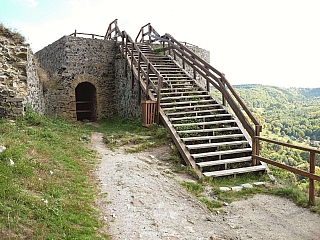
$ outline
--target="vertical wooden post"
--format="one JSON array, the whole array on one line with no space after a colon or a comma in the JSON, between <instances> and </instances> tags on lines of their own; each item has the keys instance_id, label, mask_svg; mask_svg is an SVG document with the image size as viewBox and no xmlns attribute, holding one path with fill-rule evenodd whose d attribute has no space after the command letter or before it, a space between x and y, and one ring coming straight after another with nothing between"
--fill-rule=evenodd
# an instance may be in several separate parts
<instances>
[{"instance_id":1,"label":"vertical wooden post","mask_svg":"<svg viewBox=\"0 0 320 240\"><path fill-rule=\"evenodd\" d=\"M315 205L315 191L314 180L309 178L309 201L311 205ZM310 152L310 173L314 174L315 172L315 168L316 156L315 152Z\"/></svg>"},{"instance_id":2,"label":"vertical wooden post","mask_svg":"<svg viewBox=\"0 0 320 240\"><path fill-rule=\"evenodd\" d=\"M254 156L254 155L258 155L256 154L257 152L256 148L257 144L256 143L258 140L255 135L252 140L252 156L253 154L252 159L252 165L255 166L257 165L257 160Z\"/></svg>"},{"instance_id":3,"label":"vertical wooden post","mask_svg":"<svg viewBox=\"0 0 320 240\"><path fill-rule=\"evenodd\" d=\"M140 82L140 78L141 64L140 66L141 60L141 52L139 52L138 59L138 82Z\"/></svg>"},{"instance_id":4,"label":"vertical wooden post","mask_svg":"<svg viewBox=\"0 0 320 240\"><path fill-rule=\"evenodd\" d=\"M133 66L134 52L133 54L134 48L134 43L132 42L131 57L131 74L132 86L133 88L134 82L134 77Z\"/></svg>"},{"instance_id":5,"label":"vertical wooden post","mask_svg":"<svg viewBox=\"0 0 320 240\"><path fill-rule=\"evenodd\" d=\"M75 37L76 37L77 31L75 29L74 36Z\"/></svg>"},{"instance_id":6,"label":"vertical wooden post","mask_svg":"<svg viewBox=\"0 0 320 240\"><path fill-rule=\"evenodd\" d=\"M122 31L122 43L121 56L124 60L125 59L124 52L125 47L124 42L124 34Z\"/></svg>"},{"instance_id":7,"label":"vertical wooden post","mask_svg":"<svg viewBox=\"0 0 320 240\"><path fill-rule=\"evenodd\" d=\"M158 87L157 91L158 89L157 96L157 110L156 123L159 124L160 122L160 106L161 94L161 90L163 81L163 77L161 75L158 80Z\"/></svg>"},{"instance_id":8,"label":"vertical wooden post","mask_svg":"<svg viewBox=\"0 0 320 240\"><path fill-rule=\"evenodd\" d=\"M149 73L150 75L150 64L148 61L147 68L147 77L146 92L146 100L149 100L149 94L150 80Z\"/></svg>"},{"instance_id":9,"label":"vertical wooden post","mask_svg":"<svg viewBox=\"0 0 320 240\"><path fill-rule=\"evenodd\" d=\"M148 30L149 34L148 33L149 37L149 45L151 45L151 26L149 22L148 26Z\"/></svg>"},{"instance_id":10,"label":"vertical wooden post","mask_svg":"<svg viewBox=\"0 0 320 240\"><path fill-rule=\"evenodd\" d=\"M222 73L221 74L220 80L222 84L221 84L223 87L224 88L220 90L223 90L221 91L222 95L222 103L225 107L226 105L226 100L224 95L224 91L228 91L226 89L225 79L225 75L226 74Z\"/></svg>"}]
</instances>

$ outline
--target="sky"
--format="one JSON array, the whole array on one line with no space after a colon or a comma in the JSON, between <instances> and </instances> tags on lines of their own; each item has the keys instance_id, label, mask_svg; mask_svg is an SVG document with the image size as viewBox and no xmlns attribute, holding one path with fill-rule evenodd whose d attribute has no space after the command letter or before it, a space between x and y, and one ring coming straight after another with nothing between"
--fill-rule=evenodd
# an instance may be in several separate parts
<instances>
[{"instance_id":1,"label":"sky","mask_svg":"<svg viewBox=\"0 0 320 240\"><path fill-rule=\"evenodd\" d=\"M75 29L80 32L104 35L109 25L113 20L118 19L119 30L124 30L134 39L143 25L150 23L160 35L167 33L171 34L177 40L190 43L210 51L210 59L211 65L224 74L231 84L262 84L283 87L302 87L311 88L320 87L320 0L199 0L195 1L177 0L163 0L159 1L143 0L123 0L119 1L103 0L0 0L0 22L6 26L19 32L26 37L27 41L35 52L41 49L64 36L72 33Z\"/></svg>"}]
</instances>

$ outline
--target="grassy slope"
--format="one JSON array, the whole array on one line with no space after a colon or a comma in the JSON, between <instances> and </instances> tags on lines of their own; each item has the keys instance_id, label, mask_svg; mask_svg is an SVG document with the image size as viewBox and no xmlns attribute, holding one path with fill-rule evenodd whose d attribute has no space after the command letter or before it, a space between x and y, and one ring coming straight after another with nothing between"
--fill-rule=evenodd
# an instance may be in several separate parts
<instances>
[{"instance_id":1,"label":"grassy slope","mask_svg":"<svg viewBox=\"0 0 320 240\"><path fill-rule=\"evenodd\" d=\"M15 121L1 120L0 125L0 144L8 149L0 154L0 239L18 239L22 238L33 239L91 239L108 238L104 236L99 236L96 231L101 225L98 219L97 212L93 207L98 192L92 171L96 164L94 153L88 149L86 141L90 132L77 123L70 123L60 120L41 117L29 111L25 117ZM14 162L14 166L10 164L10 158Z\"/></svg>"}]
</instances>

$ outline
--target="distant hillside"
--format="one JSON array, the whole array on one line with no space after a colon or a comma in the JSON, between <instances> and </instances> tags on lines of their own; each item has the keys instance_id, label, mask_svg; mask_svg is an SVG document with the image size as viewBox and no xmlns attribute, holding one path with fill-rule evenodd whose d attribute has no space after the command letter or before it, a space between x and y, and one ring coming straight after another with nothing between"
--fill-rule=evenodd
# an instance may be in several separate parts
<instances>
[{"instance_id":1,"label":"distant hillside","mask_svg":"<svg viewBox=\"0 0 320 240\"><path fill-rule=\"evenodd\" d=\"M287 135L294 139L307 140L313 140L320 141L320 88L285 88L262 85L235 85L234 88L248 106L261 121L266 129L281 136Z\"/></svg>"}]
</instances>

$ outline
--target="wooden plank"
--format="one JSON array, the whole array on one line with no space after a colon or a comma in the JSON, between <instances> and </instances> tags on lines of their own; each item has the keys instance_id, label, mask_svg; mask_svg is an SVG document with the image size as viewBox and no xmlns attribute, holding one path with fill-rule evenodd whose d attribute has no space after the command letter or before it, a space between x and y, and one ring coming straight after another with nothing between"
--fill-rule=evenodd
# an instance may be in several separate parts
<instances>
[{"instance_id":1,"label":"wooden plank","mask_svg":"<svg viewBox=\"0 0 320 240\"><path fill-rule=\"evenodd\" d=\"M266 167L262 165L258 165L258 166L247 167L243 168L231 169L218 171L212 172L204 172L203 175L207 177L217 177L233 175L244 173L252 172L257 171L265 171L266 169Z\"/></svg>"},{"instance_id":2,"label":"wooden plank","mask_svg":"<svg viewBox=\"0 0 320 240\"><path fill-rule=\"evenodd\" d=\"M186 130L176 131L179 133L202 133L215 132L220 131L218 132L225 131L230 131L239 130L239 127L229 127L227 128L218 128L206 129L190 130Z\"/></svg>"},{"instance_id":3,"label":"wooden plank","mask_svg":"<svg viewBox=\"0 0 320 240\"><path fill-rule=\"evenodd\" d=\"M226 117L230 117L233 115L229 114L212 114L210 115L206 115L192 116L182 117L174 118L170 118L170 121L177 121L193 119L202 119L211 118Z\"/></svg>"},{"instance_id":4,"label":"wooden plank","mask_svg":"<svg viewBox=\"0 0 320 240\"><path fill-rule=\"evenodd\" d=\"M252 159L252 157L250 156L246 157L236 158L229 159L226 159L213 161L201 162L197 163L198 166L202 168L204 167L220 165L228 164L233 163L244 162L251 161Z\"/></svg>"},{"instance_id":5,"label":"wooden plank","mask_svg":"<svg viewBox=\"0 0 320 240\"><path fill-rule=\"evenodd\" d=\"M240 148L242 149L237 149L221 151L210 152L204 153L192 154L190 155L194 158L199 158L215 156L227 155L239 153L243 153L247 152L248 153L252 152L252 149L250 148Z\"/></svg>"},{"instance_id":6,"label":"wooden plank","mask_svg":"<svg viewBox=\"0 0 320 240\"><path fill-rule=\"evenodd\" d=\"M213 140L226 138L230 139L231 138L242 138L246 137L242 134L229 134L227 135L223 135L211 136L207 136L193 137L181 138L184 142L193 141L211 140Z\"/></svg>"},{"instance_id":7,"label":"wooden plank","mask_svg":"<svg viewBox=\"0 0 320 240\"><path fill-rule=\"evenodd\" d=\"M248 141L244 140L240 141L234 141L224 142L212 143L198 144L190 145L186 145L186 146L189 150L196 149L200 149L214 147L227 146L231 146L244 144L248 144Z\"/></svg>"},{"instance_id":8,"label":"wooden plank","mask_svg":"<svg viewBox=\"0 0 320 240\"><path fill-rule=\"evenodd\" d=\"M189 104L191 105L192 104L207 103L215 102L215 100L211 99L207 100L194 101L182 102L177 102L165 103L161 103L161 106L172 106L176 105ZM194 105L193 105L194 107L198 107Z\"/></svg>"},{"instance_id":9,"label":"wooden plank","mask_svg":"<svg viewBox=\"0 0 320 240\"><path fill-rule=\"evenodd\" d=\"M180 112L176 112L166 113L167 116L181 115L192 114L196 114L194 115L201 113L216 112L220 112L224 111L224 112L227 110L223 109L204 109L206 110L190 111Z\"/></svg>"},{"instance_id":10,"label":"wooden plank","mask_svg":"<svg viewBox=\"0 0 320 240\"><path fill-rule=\"evenodd\" d=\"M161 99L162 101L169 100L186 99L193 98L209 98L212 96L208 95L187 95L183 96L178 96L168 97L164 97Z\"/></svg>"},{"instance_id":11,"label":"wooden plank","mask_svg":"<svg viewBox=\"0 0 320 240\"><path fill-rule=\"evenodd\" d=\"M221 120L219 121L203 122L188 123L178 124L173 124L174 127L185 126L201 126L210 125L223 124L234 123L237 121L233 120Z\"/></svg>"}]
</instances>

